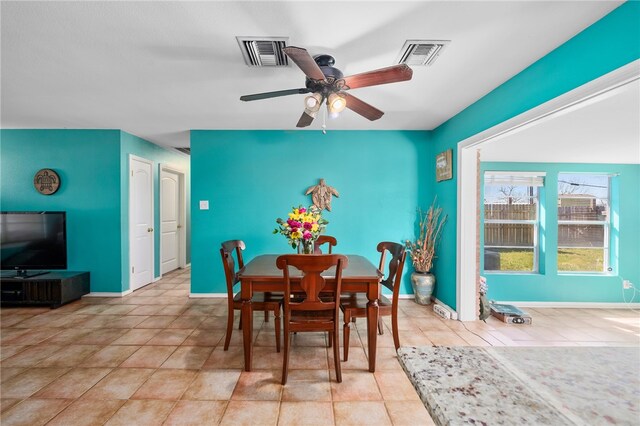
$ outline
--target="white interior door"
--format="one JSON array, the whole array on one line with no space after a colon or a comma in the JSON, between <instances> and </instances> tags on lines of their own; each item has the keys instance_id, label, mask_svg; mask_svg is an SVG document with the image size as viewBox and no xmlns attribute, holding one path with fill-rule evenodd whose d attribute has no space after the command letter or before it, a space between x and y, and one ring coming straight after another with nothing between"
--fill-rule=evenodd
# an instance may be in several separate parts
<instances>
[{"instance_id":1,"label":"white interior door","mask_svg":"<svg viewBox=\"0 0 640 426\"><path fill-rule=\"evenodd\" d=\"M153 227L153 180L152 163L142 159L130 157L130 202L129 206L130 212L130 258L131 274L130 287L132 291L153 282L153 258L154 254Z\"/></svg>"},{"instance_id":2,"label":"white interior door","mask_svg":"<svg viewBox=\"0 0 640 426\"><path fill-rule=\"evenodd\" d=\"M160 197L161 211L161 274L167 273L180 267L179 257L180 253L180 241L179 234L182 228L181 222L180 207L181 192L180 175L174 171L163 169L161 173L160 185L161 191Z\"/></svg>"}]
</instances>

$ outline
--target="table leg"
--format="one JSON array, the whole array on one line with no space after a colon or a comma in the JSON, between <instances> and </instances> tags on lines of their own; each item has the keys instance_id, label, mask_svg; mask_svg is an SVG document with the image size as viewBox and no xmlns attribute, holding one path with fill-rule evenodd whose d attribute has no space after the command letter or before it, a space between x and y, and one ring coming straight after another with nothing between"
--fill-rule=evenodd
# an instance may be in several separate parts
<instances>
[{"instance_id":1,"label":"table leg","mask_svg":"<svg viewBox=\"0 0 640 426\"><path fill-rule=\"evenodd\" d=\"M253 316L251 300L242 300L242 327L243 337L244 357L245 371L251 371L252 363L252 339L253 331L252 333L253 322L252 318Z\"/></svg>"},{"instance_id":2,"label":"table leg","mask_svg":"<svg viewBox=\"0 0 640 426\"><path fill-rule=\"evenodd\" d=\"M368 346L369 368L369 372L375 372L376 359L377 339L378 321L379 307L377 299L371 300L371 298L367 304L367 324Z\"/></svg>"}]
</instances>

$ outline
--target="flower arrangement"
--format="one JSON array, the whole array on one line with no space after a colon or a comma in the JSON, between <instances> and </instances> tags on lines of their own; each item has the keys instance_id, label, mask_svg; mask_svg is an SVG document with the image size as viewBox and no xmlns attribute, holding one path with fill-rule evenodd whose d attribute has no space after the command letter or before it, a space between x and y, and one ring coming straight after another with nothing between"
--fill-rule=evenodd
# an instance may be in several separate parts
<instances>
[{"instance_id":1,"label":"flower arrangement","mask_svg":"<svg viewBox=\"0 0 640 426\"><path fill-rule=\"evenodd\" d=\"M411 258L414 268L418 272L427 273L431 271L435 257L435 252L442 229L447 219L447 215L442 216L442 208L436 206L437 198L425 214L418 208L418 215L420 219L419 228L420 230L418 239L415 241L406 240L405 245Z\"/></svg>"},{"instance_id":2,"label":"flower arrangement","mask_svg":"<svg viewBox=\"0 0 640 426\"><path fill-rule=\"evenodd\" d=\"M305 253L313 253L313 244L324 230L329 221L322 217L321 211L314 206L310 206L308 209L300 205L297 207L293 207L286 221L280 218L276 220L279 226L273 230L274 234L281 234L285 236L289 245L296 250L301 245Z\"/></svg>"}]
</instances>

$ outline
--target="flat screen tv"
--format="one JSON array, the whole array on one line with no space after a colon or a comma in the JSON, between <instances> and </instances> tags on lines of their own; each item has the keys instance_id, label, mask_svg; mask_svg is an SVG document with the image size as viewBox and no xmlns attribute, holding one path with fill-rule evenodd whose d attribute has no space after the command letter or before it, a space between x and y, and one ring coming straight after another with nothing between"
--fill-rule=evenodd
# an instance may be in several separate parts
<instances>
[{"instance_id":1,"label":"flat screen tv","mask_svg":"<svg viewBox=\"0 0 640 426\"><path fill-rule=\"evenodd\" d=\"M15 271L11 276L26 277L38 275L48 272L42 270L63 270L67 268L66 212L41 211L39 212L0 212L0 268L4 271ZM9 276L3 272L3 276Z\"/></svg>"}]
</instances>

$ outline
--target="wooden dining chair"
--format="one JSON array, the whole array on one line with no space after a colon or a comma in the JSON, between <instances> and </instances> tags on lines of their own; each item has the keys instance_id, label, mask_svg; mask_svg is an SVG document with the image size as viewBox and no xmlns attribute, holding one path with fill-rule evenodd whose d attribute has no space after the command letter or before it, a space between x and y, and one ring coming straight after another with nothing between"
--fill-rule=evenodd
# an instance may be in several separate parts
<instances>
[{"instance_id":1,"label":"wooden dining chair","mask_svg":"<svg viewBox=\"0 0 640 426\"><path fill-rule=\"evenodd\" d=\"M328 243L328 248L327 253L332 255L332 247L336 246L337 242L336 238L331 236L325 235L320 235L314 243L314 254L322 254L321 246Z\"/></svg>"},{"instance_id":2,"label":"wooden dining chair","mask_svg":"<svg viewBox=\"0 0 640 426\"><path fill-rule=\"evenodd\" d=\"M228 313L224 349L227 352L233 330L234 314L234 310L241 310L242 306L242 302L240 292L234 295L233 288L235 284L239 282L234 260L233 253L235 251L239 270L244 267L242 252L245 248L245 243L240 240L230 240L222 243L220 251L222 258L226 280L228 300ZM275 326L276 346L277 352L280 352L280 344L281 312L282 294L255 292L251 300L252 311L265 311L265 321L268 321L268 312L273 311L275 319ZM240 317L239 330L242 326L242 317Z\"/></svg>"},{"instance_id":3,"label":"wooden dining chair","mask_svg":"<svg viewBox=\"0 0 640 426\"><path fill-rule=\"evenodd\" d=\"M398 298L401 279L406 257L405 247L401 244L393 242L380 242L377 247L377 251L381 253L380 263L378 268L383 275L385 271L385 259L388 251L391 255L388 265L388 277L381 280L381 284L392 291L392 300L389 300L386 296L382 295L378 301L379 306L378 329L379 334L383 334L383 325L381 317L390 315L392 320L392 329L394 344L397 352L399 347L398 322ZM350 325L357 317L367 317L367 306L368 300L365 294L357 293L350 293L341 295L340 306L344 316L343 336L344 356L344 361L348 361L348 355L350 331Z\"/></svg>"},{"instance_id":4,"label":"wooden dining chair","mask_svg":"<svg viewBox=\"0 0 640 426\"><path fill-rule=\"evenodd\" d=\"M339 300L342 278L342 272L348 265L348 259L345 255L314 254L310 255L284 255L277 257L276 266L283 271L283 275L285 287L284 302L284 352L283 361L282 384L286 384L288 373L288 366L290 347L290 334L297 332L328 332L332 338L333 342L334 361L337 383L342 381L340 365L339 342L339 303L335 301ZM295 268L302 272L301 285L301 292L292 297L289 266ZM321 274L335 265L335 287L331 292L331 298L324 298L326 280ZM319 296L323 292L323 298Z\"/></svg>"}]
</instances>

